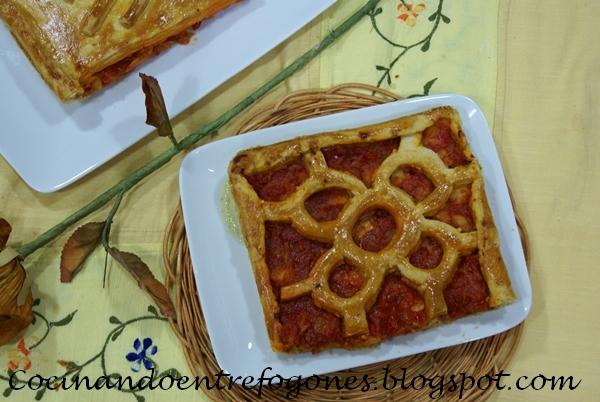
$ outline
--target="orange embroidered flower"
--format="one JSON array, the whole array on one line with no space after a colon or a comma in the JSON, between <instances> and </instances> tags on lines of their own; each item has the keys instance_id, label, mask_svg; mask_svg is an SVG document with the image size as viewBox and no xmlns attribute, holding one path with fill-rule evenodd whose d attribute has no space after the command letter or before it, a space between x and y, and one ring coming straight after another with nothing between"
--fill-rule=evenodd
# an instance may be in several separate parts
<instances>
[{"instance_id":1,"label":"orange embroidered flower","mask_svg":"<svg viewBox=\"0 0 600 402\"><path fill-rule=\"evenodd\" d=\"M13 349L8 352L9 361L7 365L7 368L12 371L22 370L27 371L30 369L32 364L29 356L31 352L25 345L24 339L21 339Z\"/></svg>"},{"instance_id":2,"label":"orange embroidered flower","mask_svg":"<svg viewBox=\"0 0 600 402\"><path fill-rule=\"evenodd\" d=\"M417 17L426 9L426 5L423 3L419 3L415 5L410 2L406 2L402 1L397 7L397 9L400 13L397 18L404 22L411 27L415 26L417 21Z\"/></svg>"}]
</instances>

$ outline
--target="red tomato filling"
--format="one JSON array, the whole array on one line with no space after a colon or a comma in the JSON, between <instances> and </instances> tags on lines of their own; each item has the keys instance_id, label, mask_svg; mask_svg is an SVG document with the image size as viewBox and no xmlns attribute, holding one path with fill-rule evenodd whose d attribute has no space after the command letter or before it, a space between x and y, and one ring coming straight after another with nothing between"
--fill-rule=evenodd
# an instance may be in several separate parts
<instances>
[{"instance_id":1,"label":"red tomato filling","mask_svg":"<svg viewBox=\"0 0 600 402\"><path fill-rule=\"evenodd\" d=\"M329 167L334 169L348 172L362 180L369 188L372 185L375 172L381 164L393 151L397 149L400 141L399 137L388 140L340 145L335 145L321 149Z\"/></svg>"}]
</instances>

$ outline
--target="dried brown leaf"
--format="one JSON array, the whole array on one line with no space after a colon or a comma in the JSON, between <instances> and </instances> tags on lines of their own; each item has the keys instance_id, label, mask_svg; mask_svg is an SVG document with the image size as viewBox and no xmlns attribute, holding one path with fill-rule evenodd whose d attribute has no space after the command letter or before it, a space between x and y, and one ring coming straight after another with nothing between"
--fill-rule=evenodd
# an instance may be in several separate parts
<instances>
[{"instance_id":1,"label":"dried brown leaf","mask_svg":"<svg viewBox=\"0 0 600 402\"><path fill-rule=\"evenodd\" d=\"M15 258L0 268L0 345L6 344L14 340L33 320L33 313L32 311L33 301L30 289L25 289L27 296L23 304L18 303L19 294L23 291L23 285L25 282L26 274L18 258Z\"/></svg>"},{"instance_id":2,"label":"dried brown leaf","mask_svg":"<svg viewBox=\"0 0 600 402\"><path fill-rule=\"evenodd\" d=\"M145 95L145 103L147 116L146 123L158 129L158 135L164 137L173 136L173 131L167 111L161 88L156 78L140 73L140 77L142 80L142 89Z\"/></svg>"},{"instance_id":3,"label":"dried brown leaf","mask_svg":"<svg viewBox=\"0 0 600 402\"><path fill-rule=\"evenodd\" d=\"M71 282L73 278L77 273L86 259L100 243L102 232L105 222L93 222L85 224L77 229L66 242L62 250L60 268L60 278L61 282L66 283Z\"/></svg>"},{"instance_id":4,"label":"dried brown leaf","mask_svg":"<svg viewBox=\"0 0 600 402\"><path fill-rule=\"evenodd\" d=\"M0 251L4 249L7 243L10 234L12 229L10 224L4 219L0 217Z\"/></svg>"},{"instance_id":5,"label":"dried brown leaf","mask_svg":"<svg viewBox=\"0 0 600 402\"><path fill-rule=\"evenodd\" d=\"M175 317L175 309L168 293L164 285L157 280L152 273L147 265L136 255L132 253L124 252L113 247L108 250L112 257L120 263L138 282L138 286L148 292L151 296L163 315L171 318Z\"/></svg>"}]
</instances>

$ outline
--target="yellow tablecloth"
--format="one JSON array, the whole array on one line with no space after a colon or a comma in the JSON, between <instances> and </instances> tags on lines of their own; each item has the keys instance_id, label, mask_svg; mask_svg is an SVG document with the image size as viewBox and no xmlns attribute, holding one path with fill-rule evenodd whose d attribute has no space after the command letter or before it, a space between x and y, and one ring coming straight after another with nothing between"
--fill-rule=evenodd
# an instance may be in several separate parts
<instances>
[{"instance_id":1,"label":"yellow tablecloth","mask_svg":"<svg viewBox=\"0 0 600 402\"><path fill-rule=\"evenodd\" d=\"M381 37L368 17L306 68L268 95L261 103L274 100L291 91L353 81L378 84L404 95L423 93L428 82L431 93L458 92L470 96L481 105L491 125L508 180L531 237L533 304L521 345L509 369L513 375L571 375L583 381L576 391L503 391L493 394L494 401L598 400L600 384L596 379L600 350L596 338L600 331L596 317L600 302L594 294L600 275L594 264L600 255L596 242L600 229L596 204L600 199L600 162L593 152L600 148L600 47L596 42L600 34L597 18L600 13L600 1L528 1L437 0L409 1L383 0L377 22ZM107 371L133 375L125 354L134 351L134 339L150 338L158 350L151 356L160 371L173 368L184 374L190 374L171 328L148 311L151 301L116 264L109 263L106 288L102 287L103 252L96 252L71 285L59 284L58 260L65 236L25 261L38 299L36 322L12 345L0 347L0 368L27 368L27 374L60 375L68 361L81 365L98 355L81 373L93 378L102 374L102 356ZM51 195L37 194L26 186L2 159L0 163L0 198L3 216L14 226L11 243L19 244L33 238L167 146L164 139L150 137L70 188ZM177 203L179 157L127 194L119 211L113 231L113 244L138 253L161 277L161 242L165 226ZM343 1L175 120L178 137L211 119L242 98L317 41L362 2ZM43 394L24 390L9 394L13 400L30 400L37 395L44 400L134 400L133 395L116 391L48 391ZM167 397L188 400L203 398L193 391L141 391L136 397L152 401ZM386 41L409 45L427 37L432 31L427 52L421 43L396 60L402 49ZM427 20L439 7L450 23ZM112 341L116 327L135 319ZM220 131L219 138L228 135L239 119ZM106 216L106 208L88 219L99 220ZM0 376L0 390L9 386ZM51 324L47 337L45 319Z\"/></svg>"}]
</instances>

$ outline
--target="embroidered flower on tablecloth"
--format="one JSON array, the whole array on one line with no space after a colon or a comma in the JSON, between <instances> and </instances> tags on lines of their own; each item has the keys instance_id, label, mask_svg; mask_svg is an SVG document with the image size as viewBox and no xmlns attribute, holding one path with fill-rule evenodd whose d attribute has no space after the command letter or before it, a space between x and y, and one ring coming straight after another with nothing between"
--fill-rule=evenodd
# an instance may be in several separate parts
<instances>
[{"instance_id":1,"label":"embroidered flower on tablecloth","mask_svg":"<svg viewBox=\"0 0 600 402\"><path fill-rule=\"evenodd\" d=\"M142 363L146 370L149 370L153 368L153 362L146 356L151 356L157 354L157 346L152 344L152 338L145 338L141 343L138 337L133 341L133 346L136 352L131 352L126 355L126 359L131 362L133 362L131 369L133 372L137 372L140 370Z\"/></svg>"},{"instance_id":2,"label":"embroidered flower on tablecloth","mask_svg":"<svg viewBox=\"0 0 600 402\"><path fill-rule=\"evenodd\" d=\"M22 370L27 371L32 367L32 363L29 357L31 352L25 345L24 339L21 339L13 349L9 350L7 354L9 359L9 361L6 368L12 371Z\"/></svg>"},{"instance_id":3,"label":"embroidered flower on tablecloth","mask_svg":"<svg viewBox=\"0 0 600 402\"><path fill-rule=\"evenodd\" d=\"M426 9L426 5L423 3L419 3L415 5L411 2L402 1L397 7L398 12L400 13L397 18L402 21L406 23L408 26L412 27L416 25L417 19L420 13L421 13Z\"/></svg>"}]
</instances>

